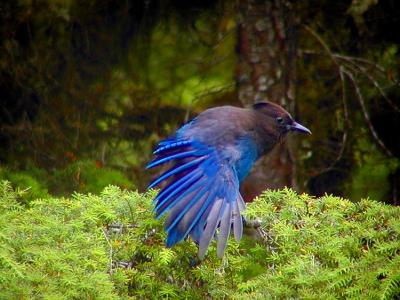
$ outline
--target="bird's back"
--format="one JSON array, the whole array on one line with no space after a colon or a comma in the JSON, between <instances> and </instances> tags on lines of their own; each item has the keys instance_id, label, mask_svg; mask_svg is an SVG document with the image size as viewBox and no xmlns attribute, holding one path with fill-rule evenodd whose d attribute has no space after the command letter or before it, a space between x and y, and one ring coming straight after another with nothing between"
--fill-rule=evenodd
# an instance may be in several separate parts
<instances>
[{"instance_id":1,"label":"bird's back","mask_svg":"<svg viewBox=\"0 0 400 300\"><path fill-rule=\"evenodd\" d=\"M224 106L220 107L212 108L203 112L190 122L177 131L177 138L190 139L194 139L206 145L215 147L219 149L227 146L236 144L238 140L250 132L255 125L251 110L247 109L230 106Z\"/></svg>"}]
</instances>

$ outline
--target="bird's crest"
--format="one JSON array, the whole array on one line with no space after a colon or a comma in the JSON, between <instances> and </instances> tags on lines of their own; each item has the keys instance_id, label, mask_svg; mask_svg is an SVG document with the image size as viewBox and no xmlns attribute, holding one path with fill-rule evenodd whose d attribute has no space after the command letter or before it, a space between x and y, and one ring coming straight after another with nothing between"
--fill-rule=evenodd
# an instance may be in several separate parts
<instances>
[{"instance_id":1,"label":"bird's crest","mask_svg":"<svg viewBox=\"0 0 400 300\"><path fill-rule=\"evenodd\" d=\"M277 104L270 102L259 102L252 105L253 109L262 113L270 116L273 117L279 116L284 117L291 119L292 119L291 115L282 107Z\"/></svg>"}]
</instances>

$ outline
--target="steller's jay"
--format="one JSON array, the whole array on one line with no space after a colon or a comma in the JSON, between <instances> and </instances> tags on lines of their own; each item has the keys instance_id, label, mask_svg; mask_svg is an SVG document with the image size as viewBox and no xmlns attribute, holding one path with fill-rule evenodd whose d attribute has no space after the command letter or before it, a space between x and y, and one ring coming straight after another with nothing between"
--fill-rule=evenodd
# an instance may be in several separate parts
<instances>
[{"instance_id":1,"label":"steller's jay","mask_svg":"<svg viewBox=\"0 0 400 300\"><path fill-rule=\"evenodd\" d=\"M243 225L241 211L245 209L245 205L239 191L239 185L247 175L258 158L267 153L290 131L297 131L311 134L310 130L294 121L288 112L278 105L270 102L255 103L251 108L241 108L229 106L215 107L205 111L183 126L171 137L160 142L154 152L157 157L148 164L146 168L152 168L170 162L174 162L173 166L161 175L150 184L148 188L152 188L169 179L168 184L160 191L154 200L156 216L158 218L168 212L168 217L165 223L165 229L168 235L166 244L169 248L190 235L199 247L198 257L202 260L213 237L217 237L217 255L222 258L232 226L235 239L238 243L242 237Z\"/></svg>"}]
</instances>

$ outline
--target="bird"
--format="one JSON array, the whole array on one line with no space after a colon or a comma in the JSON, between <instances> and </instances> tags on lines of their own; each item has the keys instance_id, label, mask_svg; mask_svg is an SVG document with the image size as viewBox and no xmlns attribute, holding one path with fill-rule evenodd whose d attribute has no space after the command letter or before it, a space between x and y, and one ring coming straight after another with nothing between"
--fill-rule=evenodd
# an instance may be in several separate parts
<instances>
[{"instance_id":1,"label":"bird","mask_svg":"<svg viewBox=\"0 0 400 300\"><path fill-rule=\"evenodd\" d=\"M245 108L230 106L223 106L207 109L177 130L174 134L159 142L153 153L155 157L145 168L151 169L168 163L172 166L156 178L149 185L149 189L157 187L162 183L166 183L159 191L153 201L155 217L158 219L167 214L166 220L164 224L167 235L166 246L171 247L190 236L198 246L198 258L203 261L211 242L215 238L217 242L217 257L223 257L229 236L232 230L235 239L239 244L243 231L243 219L241 214L245 208L245 204L239 190L240 184L246 177L257 160L272 150L289 132L294 131L311 134L310 130L294 120L290 114L282 107L272 102L264 102L256 103L249 107Z\"/></svg>"}]
</instances>

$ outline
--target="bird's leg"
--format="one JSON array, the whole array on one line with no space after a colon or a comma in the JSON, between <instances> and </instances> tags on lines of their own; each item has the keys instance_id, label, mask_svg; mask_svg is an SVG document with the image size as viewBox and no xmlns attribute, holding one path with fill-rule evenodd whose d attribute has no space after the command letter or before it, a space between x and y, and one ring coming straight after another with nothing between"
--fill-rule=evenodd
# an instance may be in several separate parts
<instances>
[{"instance_id":1,"label":"bird's leg","mask_svg":"<svg viewBox=\"0 0 400 300\"><path fill-rule=\"evenodd\" d=\"M194 268L198 266L201 262L201 259L196 255L197 256L193 256L189 257L189 268ZM199 249L199 241L198 241L194 239L192 239L195 244L197 248L198 251Z\"/></svg>"},{"instance_id":2,"label":"bird's leg","mask_svg":"<svg viewBox=\"0 0 400 300\"><path fill-rule=\"evenodd\" d=\"M244 232L246 235L252 239L257 240L262 239L263 237L261 233L262 228L261 227L262 222L261 221L259 218L253 219L248 219L242 216L244 228Z\"/></svg>"},{"instance_id":3,"label":"bird's leg","mask_svg":"<svg viewBox=\"0 0 400 300\"><path fill-rule=\"evenodd\" d=\"M189 266L190 268L194 268L198 266L199 264L200 266L201 260L196 256L192 257L190 257L189 260Z\"/></svg>"},{"instance_id":4,"label":"bird's leg","mask_svg":"<svg viewBox=\"0 0 400 300\"><path fill-rule=\"evenodd\" d=\"M259 228L261 225L261 220L257 218L258 219L254 219L250 220L242 216L243 223L244 227L255 229Z\"/></svg>"}]
</instances>

